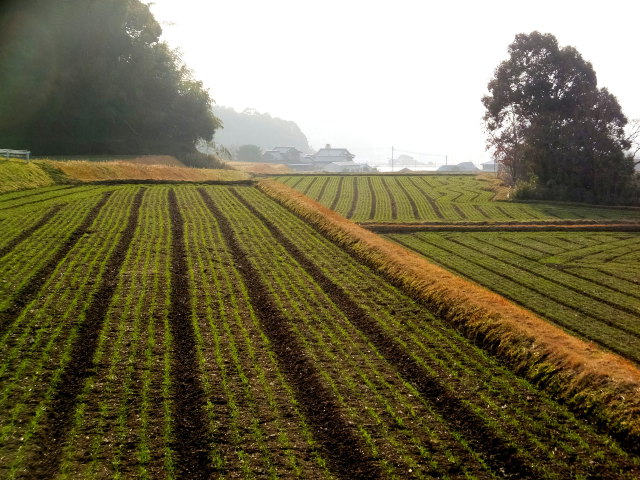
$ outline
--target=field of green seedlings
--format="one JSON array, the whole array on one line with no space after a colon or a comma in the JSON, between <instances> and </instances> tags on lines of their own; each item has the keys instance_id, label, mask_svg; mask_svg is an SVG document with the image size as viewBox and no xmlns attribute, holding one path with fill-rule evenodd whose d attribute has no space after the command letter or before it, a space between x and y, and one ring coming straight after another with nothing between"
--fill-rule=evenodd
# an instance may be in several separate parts
<instances>
[{"instance_id":1,"label":"field of green seedlings","mask_svg":"<svg viewBox=\"0 0 640 480\"><path fill-rule=\"evenodd\" d=\"M610 208L601 208L554 204L505 202L492 201L494 193L488 180L467 175L415 175L293 175L281 176L276 179L301 192L331 209L356 222L378 222L401 223L436 222L448 223L457 222L503 222L526 221L601 220L638 219L638 211Z\"/></svg>"},{"instance_id":2,"label":"field of green seedlings","mask_svg":"<svg viewBox=\"0 0 640 480\"><path fill-rule=\"evenodd\" d=\"M640 477L640 460L636 447L619 443L501 365L430 312L252 186L128 185L118 186L50 187L0 196L0 478L347 478L351 479L426 478L634 479ZM547 267L563 273L562 279L535 280L542 296L549 281L566 290L563 309L590 312L590 300L602 297L615 316L606 328L636 329L628 319L638 312L637 277L622 264L638 257L637 236L621 234L606 240L604 236L506 239L494 242L509 255L499 269L517 261L533 273ZM374 218L391 205L392 194L404 191L393 177L376 190L380 177L369 177L377 194L364 210ZM482 235L474 235L441 242L451 251L480 249ZM600 270L610 272L616 283L598 284ZM346 192L356 177L345 177L340 188ZM578 295L585 284L594 286L587 295ZM607 253L597 253L599 246L608 245ZM431 205L424 196L416 205ZM481 260L465 255L476 266ZM320 190L326 178L317 176Z\"/></svg>"},{"instance_id":3,"label":"field of green seedlings","mask_svg":"<svg viewBox=\"0 0 640 480\"><path fill-rule=\"evenodd\" d=\"M523 233L455 232L439 233L421 232L412 234L389 234L389 238L425 256L448 269L489 288L554 322L573 333L604 346L640 364L640 237L640 233L562 232L541 232Z\"/></svg>"}]
</instances>

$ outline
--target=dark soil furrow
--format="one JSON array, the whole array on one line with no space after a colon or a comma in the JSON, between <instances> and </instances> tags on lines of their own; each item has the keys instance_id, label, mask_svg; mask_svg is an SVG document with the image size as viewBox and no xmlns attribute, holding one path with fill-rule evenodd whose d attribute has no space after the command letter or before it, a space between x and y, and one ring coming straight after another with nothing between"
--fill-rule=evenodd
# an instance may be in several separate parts
<instances>
[{"instance_id":1,"label":"dark soil furrow","mask_svg":"<svg viewBox=\"0 0 640 480\"><path fill-rule=\"evenodd\" d=\"M604 297L594 295L584 289L573 286L559 280L551 275L547 275L534 271L518 263L518 268L535 276L537 276L546 280L585 296L596 302L602 303L625 312L632 315L637 315L637 311L632 308L619 304ZM551 267L555 267L555 264L540 264L536 261L531 260L517 252L505 246L501 246L481 238L474 236L473 239L487 245L491 248L500 250L509 254L524 258L540 265ZM483 251L484 254L495 260L501 259L504 262L513 265L499 255L492 255L488 253L489 249ZM563 268L556 268L565 274L583 280L583 278ZM587 280L591 283L602 286L609 289L614 290L610 285L604 282L599 282L592 280ZM453 242L465 245L457 241ZM449 241L454 241L450 237ZM637 295L630 295L633 296L637 298Z\"/></svg>"},{"instance_id":2,"label":"dark soil furrow","mask_svg":"<svg viewBox=\"0 0 640 480\"><path fill-rule=\"evenodd\" d=\"M354 429L344 418L333 395L324 384L319 374L288 324L288 320L284 317L273 301L266 286L261 282L258 272L241 246L229 220L224 215L206 192L200 189L203 200L219 224L235 265L245 281L252 305L276 355L283 371L294 390L301 408L308 420L314 435L328 459L329 466L335 474L344 479L373 479L382 477L376 464L367 455L363 446ZM247 204L235 191L242 204Z\"/></svg>"},{"instance_id":3,"label":"dark soil furrow","mask_svg":"<svg viewBox=\"0 0 640 480\"><path fill-rule=\"evenodd\" d=\"M637 315L637 312L632 308L618 304L605 298L597 296L580 288L565 283L555 278L551 275L546 275L526 267L521 264L515 264L510 261L499 256L489 253L490 248L496 248L505 252L513 254L513 252L507 249L481 239L475 238L475 240L488 245L487 249L481 251L482 254L498 262L502 262L516 269L543 279L560 287L574 292L596 302L602 303L625 313L632 315ZM559 304L597 320L599 318L593 315L588 309L578 306L574 306L556 298L556 300ZM601 319L599 320L610 326L617 328L632 336L640 338L640 333L627 327L621 326L607 320ZM449 237L447 240L462 247L480 251L474 247L471 247L460 241ZM544 295L544 291L529 287L534 291Z\"/></svg>"},{"instance_id":4,"label":"dark soil furrow","mask_svg":"<svg viewBox=\"0 0 640 480\"><path fill-rule=\"evenodd\" d=\"M560 219L563 218L557 214L552 210L547 208L548 209L544 209L544 208L540 211L544 214L548 216ZM499 207L498 207L499 209L501 208Z\"/></svg>"},{"instance_id":5,"label":"dark soil furrow","mask_svg":"<svg viewBox=\"0 0 640 480\"><path fill-rule=\"evenodd\" d=\"M564 273L572 276L578 279L587 281L594 284L635 299L640 300L640 293L633 293L624 290L618 287L613 283L606 281L606 277L610 277L610 279L626 280L607 273L605 277L603 274L603 279L599 280L595 278L576 273L571 269L577 267L573 265L553 264L545 264L548 266L560 270Z\"/></svg>"},{"instance_id":6,"label":"dark soil furrow","mask_svg":"<svg viewBox=\"0 0 640 480\"><path fill-rule=\"evenodd\" d=\"M46 195L47 193L56 192L74 187L74 185L68 185L58 188L45 191L41 191L38 188L34 193L24 194L19 196L19 200L21 200L35 196ZM17 198L11 198L9 199L4 199L0 200L0 205L7 202L15 201ZM10 192L13 193L15 192Z\"/></svg>"},{"instance_id":7,"label":"dark soil furrow","mask_svg":"<svg viewBox=\"0 0 640 480\"><path fill-rule=\"evenodd\" d=\"M371 197L371 207L369 215L369 219L373 220L375 217L377 205L376 204L377 201L374 187L372 182L371 177L367 177L367 181L369 189L369 193Z\"/></svg>"},{"instance_id":8,"label":"dark soil furrow","mask_svg":"<svg viewBox=\"0 0 640 480\"><path fill-rule=\"evenodd\" d=\"M169 321L173 342L173 352L171 376L174 399L175 443L172 448L177 452L179 478L206 479L213 475L213 467L209 457L212 446L212 437L208 431L205 408L207 399L198 376L199 371L196 353L195 333L193 329L189 285L189 272L186 259L187 255L184 239L184 220L180 212L174 190L170 190L168 194L172 236L171 295L171 304L169 314Z\"/></svg>"},{"instance_id":9,"label":"dark soil furrow","mask_svg":"<svg viewBox=\"0 0 640 480\"><path fill-rule=\"evenodd\" d=\"M462 192L453 188L449 187L448 190L448 191L456 193L456 195L449 200L449 201L453 203L458 202L458 201L465 193L463 190Z\"/></svg>"},{"instance_id":10,"label":"dark soil furrow","mask_svg":"<svg viewBox=\"0 0 640 480\"><path fill-rule=\"evenodd\" d=\"M444 216L441 211L435 200L421 188L417 186L412 178L408 177L409 181L414 185L423 196L428 203L429 203L435 214L439 219L444 219ZM427 183L429 187L430 185Z\"/></svg>"},{"instance_id":11,"label":"dark soil furrow","mask_svg":"<svg viewBox=\"0 0 640 480\"><path fill-rule=\"evenodd\" d=\"M48 223L51 219L65 204L60 204L53 207L47 211L45 213L39 221L31 227L24 231L10 242L2 248L0 250L0 257L2 257L9 253L12 250L19 244L30 236L36 231Z\"/></svg>"},{"instance_id":12,"label":"dark soil furrow","mask_svg":"<svg viewBox=\"0 0 640 480\"><path fill-rule=\"evenodd\" d=\"M358 177L353 177L353 195L352 200L349 211L347 213L346 218L352 218L354 213L356 209L359 198L358 185Z\"/></svg>"},{"instance_id":13,"label":"dark soil furrow","mask_svg":"<svg viewBox=\"0 0 640 480\"><path fill-rule=\"evenodd\" d=\"M460 434L465 437L474 450L481 453L487 463L496 471L514 478L535 478L534 472L517 456L514 448L496 434L482 419L477 417L462 401L436 379L430 376L407 352L404 348L386 333L378 323L373 319L337 284L331 279L269 220L241 197L236 194L239 199L269 230L274 237L305 270L345 314L349 321L365 334L390 364L395 366L403 377L417 388L424 397L447 422Z\"/></svg>"},{"instance_id":14,"label":"dark soil furrow","mask_svg":"<svg viewBox=\"0 0 640 480\"><path fill-rule=\"evenodd\" d=\"M327 186L331 179L331 177L326 177L323 183L318 195L317 200L320 203L322 203L323 197L324 197Z\"/></svg>"},{"instance_id":15,"label":"dark soil furrow","mask_svg":"<svg viewBox=\"0 0 640 480\"><path fill-rule=\"evenodd\" d=\"M474 205L474 209L480 213L483 217L487 219L491 219L491 216L486 213L481 207L480 205Z\"/></svg>"},{"instance_id":16,"label":"dark soil furrow","mask_svg":"<svg viewBox=\"0 0 640 480\"><path fill-rule=\"evenodd\" d=\"M515 220L515 217L512 215L502 207L501 206L497 206L496 208L497 210L508 218L512 220Z\"/></svg>"},{"instance_id":17,"label":"dark soil furrow","mask_svg":"<svg viewBox=\"0 0 640 480\"><path fill-rule=\"evenodd\" d=\"M73 192L66 193L59 195L48 197L42 199L34 200L27 202L22 203L18 205L14 205L7 207L0 207L0 211L20 208L24 206L43 202L61 198L66 196L73 195L78 192Z\"/></svg>"},{"instance_id":18,"label":"dark soil furrow","mask_svg":"<svg viewBox=\"0 0 640 480\"><path fill-rule=\"evenodd\" d=\"M405 187L400 181L397 176L396 178L395 176L395 180L398 186L401 190L407 199L409 203L413 213L414 219L418 220L419 218L419 212L417 206L415 202Z\"/></svg>"},{"instance_id":19,"label":"dark soil furrow","mask_svg":"<svg viewBox=\"0 0 640 480\"><path fill-rule=\"evenodd\" d=\"M303 192L304 195L308 195L308 193L318 179L318 177L313 177L312 179L306 187Z\"/></svg>"},{"instance_id":20,"label":"dark soil furrow","mask_svg":"<svg viewBox=\"0 0 640 480\"><path fill-rule=\"evenodd\" d=\"M56 267L74 246L84 233L86 233L101 209L106 203L113 192L109 191L103 194L100 200L89 212L82 222L71 234L49 261L37 272L33 276L31 280L19 290L12 302L11 306L0 314L0 331L4 330L14 322L26 305L28 305L39 293L41 288L53 272Z\"/></svg>"},{"instance_id":21,"label":"dark soil furrow","mask_svg":"<svg viewBox=\"0 0 640 480\"><path fill-rule=\"evenodd\" d=\"M381 182L389 198L391 210L391 216L393 220L397 219L397 206L395 198L388 185L385 178L381 178Z\"/></svg>"},{"instance_id":22,"label":"dark soil furrow","mask_svg":"<svg viewBox=\"0 0 640 480\"><path fill-rule=\"evenodd\" d=\"M461 217L461 219L465 220L468 218L466 214L460 209L458 205L453 204L452 207L457 214Z\"/></svg>"},{"instance_id":23,"label":"dark soil furrow","mask_svg":"<svg viewBox=\"0 0 640 480\"><path fill-rule=\"evenodd\" d=\"M134 198L127 224L119 239L115 248L106 263L100 285L94 294L85 314L85 319L78 327L77 335L71 350L69 363L65 366L46 418L42 421L41 428L38 433L40 440L30 471L35 477L42 478L52 476L58 471L65 435L71 425L75 408L86 378L91 375L94 368L93 359L106 313L118 283L118 275L137 226L140 207L145 190L141 188Z\"/></svg>"},{"instance_id":24,"label":"dark soil furrow","mask_svg":"<svg viewBox=\"0 0 640 480\"><path fill-rule=\"evenodd\" d=\"M587 267L589 268L593 268L597 271L603 274L603 276L609 276L615 279L624 281L639 285L640 285L640 278L635 279L633 278L628 278L601 268L599 267Z\"/></svg>"},{"instance_id":25,"label":"dark soil furrow","mask_svg":"<svg viewBox=\"0 0 640 480\"><path fill-rule=\"evenodd\" d=\"M604 345L601 339L597 338L585 331L579 330L574 326L569 325L560 318L555 317L552 321L568 331L578 336L594 342L626 358L631 359L636 362L640 361L618 347L609 344ZM450 254L468 261L474 265L485 269L497 275L504 276L504 272L473 261L466 257L462 257L440 244L435 246L443 250ZM438 264L462 277L476 281L469 274L469 272L439 261ZM521 300L504 289L498 289L492 288L492 290L497 291L500 295L517 304L523 305ZM549 318L549 312L530 304L525 305L524 307L543 318ZM508 280L519 286L530 290L538 294L548 298L548 294L541 292L518 281L512 278ZM394 241L401 245L422 255L426 256L422 251L394 237ZM600 323L604 323L612 328L619 329L616 325L612 325L606 321L588 314L584 314L591 319ZM575 310L574 307L565 304L555 297L552 301L571 310ZM420 239L425 244L432 245L430 242Z\"/></svg>"},{"instance_id":26,"label":"dark soil furrow","mask_svg":"<svg viewBox=\"0 0 640 480\"><path fill-rule=\"evenodd\" d=\"M301 176L293 183L291 187L295 189L297 188L297 186L306 178L303 176Z\"/></svg>"},{"instance_id":27,"label":"dark soil furrow","mask_svg":"<svg viewBox=\"0 0 640 480\"><path fill-rule=\"evenodd\" d=\"M330 209L335 211L337 205L341 196L342 192L342 185L345 177L341 177L338 182L338 184L335 196L330 207Z\"/></svg>"}]
</instances>

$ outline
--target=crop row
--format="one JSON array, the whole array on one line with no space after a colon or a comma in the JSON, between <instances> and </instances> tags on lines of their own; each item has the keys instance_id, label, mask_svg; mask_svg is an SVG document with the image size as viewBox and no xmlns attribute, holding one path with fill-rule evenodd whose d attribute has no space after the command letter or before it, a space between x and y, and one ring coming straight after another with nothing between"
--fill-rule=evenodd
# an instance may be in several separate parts
<instances>
[{"instance_id":1,"label":"crop row","mask_svg":"<svg viewBox=\"0 0 640 480\"><path fill-rule=\"evenodd\" d=\"M75 363L83 357L77 354L87 346L81 333L91 321L86 318L92 311L99 310L101 285L95 280L102 278L109 266L108 259L126 222L134 191L130 189L121 189L111 194L93 208L85 223L91 225L92 231L78 232L66 252L57 252L52 259L59 261L43 281L36 274L21 290L19 308L4 309L4 327L0 339L2 391L0 398L0 408L3 412L0 428L0 444L15 447L15 454L4 465L11 477L27 471L36 476L47 470L44 464L53 457L44 455L41 450L43 433L54 442L58 440L56 428L66 422L56 416L68 414L71 410L64 404L77 379L74 375L82 375L79 364ZM2 271L9 282L16 283L15 275L23 274L12 271ZM31 254L47 256L49 251L32 250ZM24 241L16 248L22 250L30 246ZM54 445L53 450L59 449L61 445Z\"/></svg>"},{"instance_id":2,"label":"crop row","mask_svg":"<svg viewBox=\"0 0 640 480\"><path fill-rule=\"evenodd\" d=\"M329 242L314 234L313 230L276 205L270 205L253 189L244 189L237 192L249 212L259 217L271 235L255 245L266 250L258 267L265 270L264 275L272 285L275 273L292 267L281 259L284 255L279 244L312 276L304 284L316 283L322 290L322 304L330 302L349 313L345 330L343 340L345 347L356 344L356 335L366 340L368 349L399 369L402 381L416 388L418 396L431 410L431 414L446 424L446 431L460 435L458 440L468 445L480 459L488 453L485 446L469 432L473 430L486 441L505 449L515 447L512 468L520 461L527 466L536 462L514 445L527 445L542 456L546 448L538 435L546 428L532 418L531 403L522 400L528 396L536 405L536 414L545 417L544 423L555 425L551 404L511 375L503 378L496 374L496 364L445 325L432 317L425 323L423 309L359 264ZM341 319L334 314L314 321L330 327ZM561 434L560 443L575 441L579 436ZM328 337L326 343L335 346L340 344L340 337ZM314 314L304 310L292 318L304 319ZM310 345L319 344L318 365L322 360L322 342L315 340ZM349 354L343 358L337 357L328 363L349 362ZM493 461L500 461L502 455L494 451ZM250 216L245 221L237 223L240 229L249 222ZM311 292L303 291L306 298L313 298ZM442 379L447 379L446 386L440 383ZM302 330L298 335L310 335ZM346 371L339 376L345 379ZM255 238L253 233L245 238Z\"/></svg>"},{"instance_id":3,"label":"crop row","mask_svg":"<svg viewBox=\"0 0 640 480\"><path fill-rule=\"evenodd\" d=\"M278 180L294 188L346 217L359 222L392 222L396 223L431 222L478 222L495 221L500 222L546 220L577 220L581 219L604 220L637 218L637 212L625 210L559 205L492 201L494 194L487 185L486 181L467 176L419 175L396 175L392 176L372 175L324 176L320 175L278 176Z\"/></svg>"},{"instance_id":4,"label":"crop row","mask_svg":"<svg viewBox=\"0 0 640 480\"><path fill-rule=\"evenodd\" d=\"M419 233L410 235L394 234L389 237L435 261L439 264L490 288L569 330L613 350L634 361L640 361L640 327L637 321L640 310L640 297L629 281L612 276L604 277L599 263L550 263L555 257L550 257L541 251L541 245L547 245L548 250L559 250L548 246L548 242L556 236L551 233L538 234L494 233L445 233ZM628 247L637 243L637 234L609 234L609 241L586 247L591 253L595 247L602 253L610 250L619 251L620 243ZM568 252L572 239L584 241L588 234L558 234ZM606 238L606 234L593 234L600 241Z\"/></svg>"},{"instance_id":5,"label":"crop row","mask_svg":"<svg viewBox=\"0 0 640 480\"><path fill-rule=\"evenodd\" d=\"M56 267L28 279L19 308L4 308L0 333L0 476L81 478L124 477L155 478L265 477L310 478L504 477L535 478L599 477L633 478L640 470L640 461L549 397L514 375L421 306L256 189L249 187L152 186L97 189L83 216L64 205L54 214L80 218L66 230L64 246L53 252L35 251ZM33 247L28 241L51 224L29 223L8 256ZM0 270L13 283L23 270Z\"/></svg>"}]
</instances>

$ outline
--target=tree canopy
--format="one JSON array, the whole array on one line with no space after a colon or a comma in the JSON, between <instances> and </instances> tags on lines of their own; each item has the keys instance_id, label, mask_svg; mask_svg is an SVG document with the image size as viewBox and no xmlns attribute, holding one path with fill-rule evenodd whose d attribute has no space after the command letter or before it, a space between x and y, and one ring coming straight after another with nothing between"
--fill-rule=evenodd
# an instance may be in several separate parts
<instances>
[{"instance_id":1,"label":"tree canopy","mask_svg":"<svg viewBox=\"0 0 640 480\"><path fill-rule=\"evenodd\" d=\"M514 184L528 182L529 193L541 197L568 200L608 203L621 201L628 194L633 176L633 162L624 152L629 146L624 129L627 121L616 98L605 88L598 88L596 74L591 64L583 59L579 52L571 46L560 47L554 35L533 32L518 35L509 47L509 57L496 68L494 76L488 85L489 93L482 98L486 111L484 119L488 137L488 145L507 180Z\"/></svg>"},{"instance_id":2,"label":"tree canopy","mask_svg":"<svg viewBox=\"0 0 640 480\"><path fill-rule=\"evenodd\" d=\"M260 147L254 145L248 144L246 145L242 145L237 149L236 153L236 157L238 161L245 162L260 162L264 161L263 157L263 153Z\"/></svg>"},{"instance_id":3,"label":"tree canopy","mask_svg":"<svg viewBox=\"0 0 640 480\"><path fill-rule=\"evenodd\" d=\"M172 153L181 154L194 151L197 139L211 139L219 122L211 113L212 101L207 91L182 63L179 55L160 40L161 28L146 5L138 0L21 0L4 2L0 9L0 143L4 148L27 148L38 154Z\"/></svg>"}]
</instances>

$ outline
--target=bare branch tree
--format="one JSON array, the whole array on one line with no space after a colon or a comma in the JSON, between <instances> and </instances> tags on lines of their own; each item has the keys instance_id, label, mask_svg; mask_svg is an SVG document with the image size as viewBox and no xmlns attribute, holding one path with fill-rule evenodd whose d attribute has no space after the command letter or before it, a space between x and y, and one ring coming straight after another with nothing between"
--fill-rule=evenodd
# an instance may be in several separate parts
<instances>
[{"instance_id":1,"label":"bare branch tree","mask_svg":"<svg viewBox=\"0 0 640 480\"><path fill-rule=\"evenodd\" d=\"M634 160L634 165L640 165L640 117L632 120L627 124L626 133L626 140L629 142L630 146L628 150L629 153Z\"/></svg>"}]
</instances>

